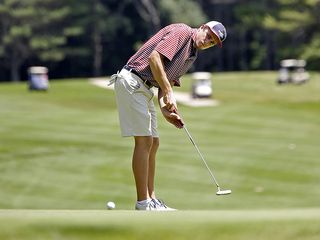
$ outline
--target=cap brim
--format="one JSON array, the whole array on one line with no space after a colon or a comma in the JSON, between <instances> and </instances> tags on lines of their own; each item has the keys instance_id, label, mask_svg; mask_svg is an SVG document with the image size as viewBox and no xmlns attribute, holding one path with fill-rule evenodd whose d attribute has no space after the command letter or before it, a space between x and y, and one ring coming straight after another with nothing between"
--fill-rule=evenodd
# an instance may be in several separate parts
<instances>
[{"instance_id":1,"label":"cap brim","mask_svg":"<svg viewBox=\"0 0 320 240\"><path fill-rule=\"evenodd\" d=\"M217 44L221 49L222 47L222 42L218 36L218 34L210 28L209 28L213 34L216 42L217 42Z\"/></svg>"}]
</instances>

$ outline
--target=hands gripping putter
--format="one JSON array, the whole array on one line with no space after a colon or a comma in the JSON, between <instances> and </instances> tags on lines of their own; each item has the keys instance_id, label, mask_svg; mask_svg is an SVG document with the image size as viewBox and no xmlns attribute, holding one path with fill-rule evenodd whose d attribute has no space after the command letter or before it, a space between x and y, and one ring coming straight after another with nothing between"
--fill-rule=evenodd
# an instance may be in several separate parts
<instances>
[{"instance_id":1,"label":"hands gripping putter","mask_svg":"<svg viewBox=\"0 0 320 240\"><path fill-rule=\"evenodd\" d=\"M186 127L186 126L181 120L182 125L184 130L188 136L191 142L196 149L200 157L207 169L211 177L217 188L216 196L217 194L218 196L231 194L232 191L230 190L221 190L220 186L205 160L199 149L195 143L191 135ZM175 113L178 113L176 112L178 111L174 110Z\"/></svg>"}]
</instances>

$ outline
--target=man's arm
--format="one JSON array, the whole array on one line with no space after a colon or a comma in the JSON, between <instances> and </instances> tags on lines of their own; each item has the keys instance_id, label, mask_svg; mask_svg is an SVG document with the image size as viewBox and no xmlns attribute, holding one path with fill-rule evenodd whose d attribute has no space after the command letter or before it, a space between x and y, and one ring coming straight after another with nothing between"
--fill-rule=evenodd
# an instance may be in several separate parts
<instances>
[{"instance_id":1,"label":"man's arm","mask_svg":"<svg viewBox=\"0 0 320 240\"><path fill-rule=\"evenodd\" d=\"M173 83L170 83L167 77L166 73L164 69L164 63L163 65L164 56L154 50L151 54L149 58L149 64L154 78L158 83L162 92L163 97L163 101L164 103L166 108L171 112L172 112L177 109L177 106L176 101L174 97L172 87Z\"/></svg>"},{"instance_id":2,"label":"man's arm","mask_svg":"<svg viewBox=\"0 0 320 240\"><path fill-rule=\"evenodd\" d=\"M182 128L184 124L183 120L181 118L176 111L172 112L169 111L166 107L166 106L163 101L163 92L160 87L158 91L158 102L162 113L165 118L168 122L172 124L178 128Z\"/></svg>"}]
</instances>

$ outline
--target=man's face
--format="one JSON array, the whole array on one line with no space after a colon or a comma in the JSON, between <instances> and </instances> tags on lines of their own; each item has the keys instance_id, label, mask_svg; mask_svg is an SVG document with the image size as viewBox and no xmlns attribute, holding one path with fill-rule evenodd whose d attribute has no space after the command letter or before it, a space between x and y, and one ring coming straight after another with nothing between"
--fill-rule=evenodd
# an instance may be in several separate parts
<instances>
[{"instance_id":1,"label":"man's face","mask_svg":"<svg viewBox=\"0 0 320 240\"><path fill-rule=\"evenodd\" d=\"M217 44L216 36L214 34L207 25L202 25L198 30L195 39L195 47L198 49L203 50L211 47Z\"/></svg>"}]
</instances>

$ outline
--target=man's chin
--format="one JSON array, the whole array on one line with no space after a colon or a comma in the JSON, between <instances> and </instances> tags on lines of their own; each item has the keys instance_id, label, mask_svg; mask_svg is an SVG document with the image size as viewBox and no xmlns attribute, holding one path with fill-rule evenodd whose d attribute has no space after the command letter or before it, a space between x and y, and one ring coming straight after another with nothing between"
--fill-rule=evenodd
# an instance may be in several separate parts
<instances>
[{"instance_id":1,"label":"man's chin","mask_svg":"<svg viewBox=\"0 0 320 240\"><path fill-rule=\"evenodd\" d=\"M213 47L211 46L201 46L197 49L202 50L203 50Z\"/></svg>"}]
</instances>

